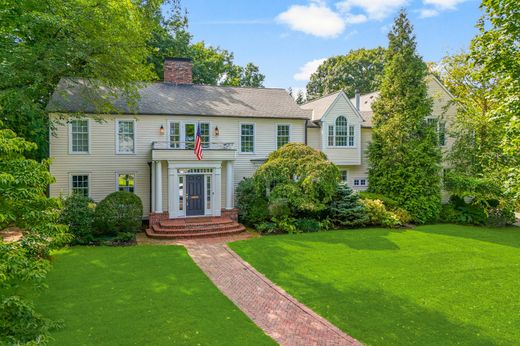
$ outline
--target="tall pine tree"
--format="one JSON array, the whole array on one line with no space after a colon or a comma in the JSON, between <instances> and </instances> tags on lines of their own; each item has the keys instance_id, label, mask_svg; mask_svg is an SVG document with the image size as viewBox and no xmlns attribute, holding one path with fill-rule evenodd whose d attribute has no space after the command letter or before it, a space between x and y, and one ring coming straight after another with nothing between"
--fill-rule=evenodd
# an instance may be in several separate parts
<instances>
[{"instance_id":1,"label":"tall pine tree","mask_svg":"<svg viewBox=\"0 0 520 346\"><path fill-rule=\"evenodd\" d=\"M389 45L386 55L386 64L379 98L374 104L373 127L372 140L368 152L370 162L369 177L369 191L383 194L396 200L411 214L415 222L423 223L435 220L440 210L440 167L441 153L437 143L437 138L434 127L426 122L426 117L432 113L432 99L428 97L426 83L427 67L416 51L416 42L412 27L403 9L395 20L392 30L388 35Z\"/></svg>"}]
</instances>

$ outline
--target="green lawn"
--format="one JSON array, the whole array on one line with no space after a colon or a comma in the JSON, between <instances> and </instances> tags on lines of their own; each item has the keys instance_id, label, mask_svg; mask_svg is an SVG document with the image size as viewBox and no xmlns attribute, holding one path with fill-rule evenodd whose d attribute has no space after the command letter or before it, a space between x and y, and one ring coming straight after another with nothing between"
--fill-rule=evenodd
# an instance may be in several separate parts
<instances>
[{"instance_id":1,"label":"green lawn","mask_svg":"<svg viewBox=\"0 0 520 346\"><path fill-rule=\"evenodd\" d=\"M381 229L350 230L297 235L271 236L232 243L231 247L248 262L299 300L360 341L375 345L440 345L459 344L463 345L520 344L520 228L515 227L499 229L445 225L418 226L415 230L397 231Z\"/></svg>"},{"instance_id":2,"label":"green lawn","mask_svg":"<svg viewBox=\"0 0 520 346\"><path fill-rule=\"evenodd\" d=\"M65 321L64 328L52 333L56 345L169 345L173 344L204 345L253 345L274 344L273 340L267 336L213 285L194 263L183 247L169 246L140 246L123 248L103 247L76 247L64 250L54 256L54 266L48 277L49 288L43 291L35 300L39 311L49 318Z\"/></svg>"}]
</instances>

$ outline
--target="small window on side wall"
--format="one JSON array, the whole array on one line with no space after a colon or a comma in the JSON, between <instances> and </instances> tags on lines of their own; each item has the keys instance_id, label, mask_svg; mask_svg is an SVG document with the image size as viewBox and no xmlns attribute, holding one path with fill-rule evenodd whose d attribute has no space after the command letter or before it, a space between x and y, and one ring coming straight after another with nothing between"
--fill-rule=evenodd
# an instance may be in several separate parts
<instances>
[{"instance_id":1,"label":"small window on side wall","mask_svg":"<svg viewBox=\"0 0 520 346\"><path fill-rule=\"evenodd\" d=\"M367 185L367 180L364 178L358 178L354 179L354 186L357 187L366 187Z\"/></svg>"},{"instance_id":2,"label":"small window on side wall","mask_svg":"<svg viewBox=\"0 0 520 346\"><path fill-rule=\"evenodd\" d=\"M82 195L86 197L89 197L89 175L87 174L74 174L76 175L71 175L71 192L74 194L78 194Z\"/></svg>"},{"instance_id":3,"label":"small window on side wall","mask_svg":"<svg viewBox=\"0 0 520 346\"><path fill-rule=\"evenodd\" d=\"M341 170L340 172L340 176L341 182L346 183L348 179L348 174L347 170Z\"/></svg>"},{"instance_id":4,"label":"small window on side wall","mask_svg":"<svg viewBox=\"0 0 520 346\"><path fill-rule=\"evenodd\" d=\"M117 191L125 191L132 192L132 194L135 190L135 174L129 174L120 173L117 177Z\"/></svg>"}]
</instances>

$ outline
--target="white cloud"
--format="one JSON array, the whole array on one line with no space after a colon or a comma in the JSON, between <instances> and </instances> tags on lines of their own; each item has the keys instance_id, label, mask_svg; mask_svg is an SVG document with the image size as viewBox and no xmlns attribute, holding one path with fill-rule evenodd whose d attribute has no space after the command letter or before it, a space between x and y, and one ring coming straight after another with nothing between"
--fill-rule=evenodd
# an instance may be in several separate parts
<instances>
[{"instance_id":1,"label":"white cloud","mask_svg":"<svg viewBox=\"0 0 520 346\"><path fill-rule=\"evenodd\" d=\"M368 17L366 15L362 14L356 14L358 15L352 14L347 14L345 17L345 22L348 24L359 24L368 21Z\"/></svg>"},{"instance_id":2,"label":"white cloud","mask_svg":"<svg viewBox=\"0 0 520 346\"><path fill-rule=\"evenodd\" d=\"M287 11L283 12L277 16L277 20L282 23L287 24L292 30L299 31L312 35L320 37L336 37L344 31L346 25L344 21L337 13L333 11L322 2L314 1L307 5L292 5Z\"/></svg>"},{"instance_id":3,"label":"white cloud","mask_svg":"<svg viewBox=\"0 0 520 346\"><path fill-rule=\"evenodd\" d=\"M428 6L419 10L420 16L421 18L425 18L432 17L439 15L441 11L452 10L456 10L457 6L461 3L465 2L467 0L423 0L423 5Z\"/></svg>"},{"instance_id":4,"label":"white cloud","mask_svg":"<svg viewBox=\"0 0 520 346\"><path fill-rule=\"evenodd\" d=\"M324 58L320 58L322 59L316 59L308 62L304 64L296 74L292 77L296 80L301 81L306 81L310 79L311 74L315 72L320 65L327 59Z\"/></svg>"},{"instance_id":5,"label":"white cloud","mask_svg":"<svg viewBox=\"0 0 520 346\"><path fill-rule=\"evenodd\" d=\"M458 4L462 3L467 0L423 0L424 5L431 5L435 7L436 8L443 10L451 10L455 9Z\"/></svg>"},{"instance_id":6,"label":"white cloud","mask_svg":"<svg viewBox=\"0 0 520 346\"><path fill-rule=\"evenodd\" d=\"M422 18L427 18L436 16L441 12L437 11L439 10L433 9L424 8L419 11L421 19Z\"/></svg>"},{"instance_id":7,"label":"white cloud","mask_svg":"<svg viewBox=\"0 0 520 346\"><path fill-rule=\"evenodd\" d=\"M408 3L408 0L344 0L337 3L336 6L340 11L347 14L351 14L353 9L358 9L364 11L369 20L381 20L387 17L393 13L398 9L402 7Z\"/></svg>"}]
</instances>

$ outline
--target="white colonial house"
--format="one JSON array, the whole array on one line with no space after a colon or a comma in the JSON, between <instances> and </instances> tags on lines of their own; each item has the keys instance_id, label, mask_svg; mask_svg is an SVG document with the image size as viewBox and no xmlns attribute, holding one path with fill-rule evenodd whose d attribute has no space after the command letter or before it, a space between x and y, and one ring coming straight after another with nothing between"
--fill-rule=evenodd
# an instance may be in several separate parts
<instances>
[{"instance_id":1,"label":"white colonial house","mask_svg":"<svg viewBox=\"0 0 520 346\"><path fill-rule=\"evenodd\" d=\"M49 187L51 196L64 196L74 193L82 193L98 202L113 191L125 190L137 194L141 199L151 226L169 219L175 219L179 222L193 216L221 217L226 216L236 220L237 211L234 207L234 190L243 177L250 177L271 152L289 142L305 143L325 153L329 159L340 167L342 179L355 189L364 189L368 186L366 150L371 136L371 104L378 94L361 95L350 101L343 92L334 93L299 107L284 89L225 87L192 84L191 61L187 59L166 59L164 82L143 85L140 89L137 104L130 104L122 97L109 98L103 89L93 92L87 81L79 79L62 79L47 106L52 118L59 120L50 139L51 172L57 181ZM451 97L437 79L432 77L428 80L431 95L436 99L432 120L453 116L454 109L444 110ZM198 160L193 152L197 129L200 128L204 158ZM97 111L100 103L108 101L116 111L100 115ZM439 123L440 135L449 146L442 129L445 123L442 119ZM179 224L164 224L166 228Z\"/></svg>"}]
</instances>

